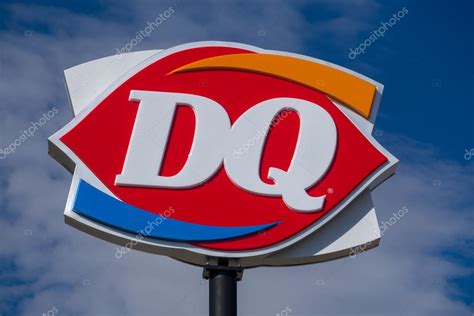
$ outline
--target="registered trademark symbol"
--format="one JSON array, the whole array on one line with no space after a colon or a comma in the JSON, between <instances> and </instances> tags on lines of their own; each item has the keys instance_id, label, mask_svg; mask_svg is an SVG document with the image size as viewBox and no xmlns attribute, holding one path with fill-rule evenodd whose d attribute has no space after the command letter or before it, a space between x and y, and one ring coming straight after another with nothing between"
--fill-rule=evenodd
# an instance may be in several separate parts
<instances>
[{"instance_id":1,"label":"registered trademark symbol","mask_svg":"<svg viewBox=\"0 0 474 316\"><path fill-rule=\"evenodd\" d=\"M327 191L328 194L333 194L334 192L335 191L331 188L328 188Z\"/></svg>"}]
</instances>

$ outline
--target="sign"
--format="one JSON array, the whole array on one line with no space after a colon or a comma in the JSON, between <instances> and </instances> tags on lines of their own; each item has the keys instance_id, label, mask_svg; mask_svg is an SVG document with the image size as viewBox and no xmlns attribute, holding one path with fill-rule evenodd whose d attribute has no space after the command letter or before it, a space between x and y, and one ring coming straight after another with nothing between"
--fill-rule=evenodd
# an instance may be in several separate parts
<instances>
[{"instance_id":1,"label":"sign","mask_svg":"<svg viewBox=\"0 0 474 316\"><path fill-rule=\"evenodd\" d=\"M224 257L243 267L313 263L349 255L356 246L377 246L380 234L369 192L393 173L397 160L371 136L383 86L375 81L336 65L309 57L226 42L199 42L159 51L145 51L106 57L65 70L66 84L75 119L49 138L50 154L74 174L64 215L66 222L88 233L120 245L127 251L131 248L165 255L197 265L205 265L211 258Z\"/></svg>"}]
</instances>

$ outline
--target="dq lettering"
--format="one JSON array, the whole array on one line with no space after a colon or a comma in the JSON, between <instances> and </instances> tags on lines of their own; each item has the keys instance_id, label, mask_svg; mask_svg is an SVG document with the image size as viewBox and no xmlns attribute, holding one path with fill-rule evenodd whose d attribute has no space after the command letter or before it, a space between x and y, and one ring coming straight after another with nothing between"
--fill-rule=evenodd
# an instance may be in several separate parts
<instances>
[{"instance_id":1,"label":"dq lettering","mask_svg":"<svg viewBox=\"0 0 474 316\"><path fill-rule=\"evenodd\" d=\"M337 141L337 131L333 119L322 107L309 101L293 98L276 98L267 100L255 105L242 114L232 126L228 114L220 104L208 98L189 94L131 90L130 101L140 102L122 173L116 176L116 184L123 186L135 186L180 189L198 186L208 180L224 165L225 171L234 184L247 191L256 194L280 197L290 209L300 212L316 212L323 208L325 196L312 197L305 191L320 181L331 165L335 153ZM262 181L259 174L262 155L265 141L256 143L246 154L238 159L232 158L233 148L245 143L262 129L258 122L270 122L283 110L292 110L298 114L300 121L300 128L296 148L290 165L287 171L276 168L269 168L268 178L273 180L275 184L269 184ZM163 176L159 175L177 105L192 107L196 121L193 143L187 161L181 170L174 176Z\"/></svg>"}]
</instances>

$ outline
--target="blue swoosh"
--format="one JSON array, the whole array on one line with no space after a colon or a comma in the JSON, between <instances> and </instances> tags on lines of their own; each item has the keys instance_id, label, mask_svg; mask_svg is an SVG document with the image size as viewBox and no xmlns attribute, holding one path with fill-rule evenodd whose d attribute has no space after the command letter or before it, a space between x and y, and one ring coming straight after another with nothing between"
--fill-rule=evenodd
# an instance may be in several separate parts
<instances>
[{"instance_id":1,"label":"blue swoosh","mask_svg":"<svg viewBox=\"0 0 474 316\"><path fill-rule=\"evenodd\" d=\"M105 225L134 234L139 234L144 237L173 241L190 242L196 242L215 241L241 237L259 232L279 224L279 222L260 225L231 227L223 226L211 226L191 223L177 220L158 215L138 208L114 198L97 189L83 180L80 180L76 194L73 210L78 214Z\"/></svg>"}]
</instances>

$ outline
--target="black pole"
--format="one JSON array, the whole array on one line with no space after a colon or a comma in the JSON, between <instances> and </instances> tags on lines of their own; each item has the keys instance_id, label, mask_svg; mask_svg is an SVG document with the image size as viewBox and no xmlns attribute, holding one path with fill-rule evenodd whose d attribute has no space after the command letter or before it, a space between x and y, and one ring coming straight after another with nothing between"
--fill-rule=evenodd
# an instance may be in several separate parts
<instances>
[{"instance_id":1,"label":"black pole","mask_svg":"<svg viewBox=\"0 0 474 316\"><path fill-rule=\"evenodd\" d=\"M229 265L229 260L219 258L218 262L209 263L204 267L203 274L203 278L209 280L209 316L237 316L237 282L242 279L243 271L242 267Z\"/></svg>"},{"instance_id":2,"label":"black pole","mask_svg":"<svg viewBox=\"0 0 474 316\"><path fill-rule=\"evenodd\" d=\"M209 316L237 316L237 272L233 270L223 270L218 269L209 271Z\"/></svg>"}]
</instances>

